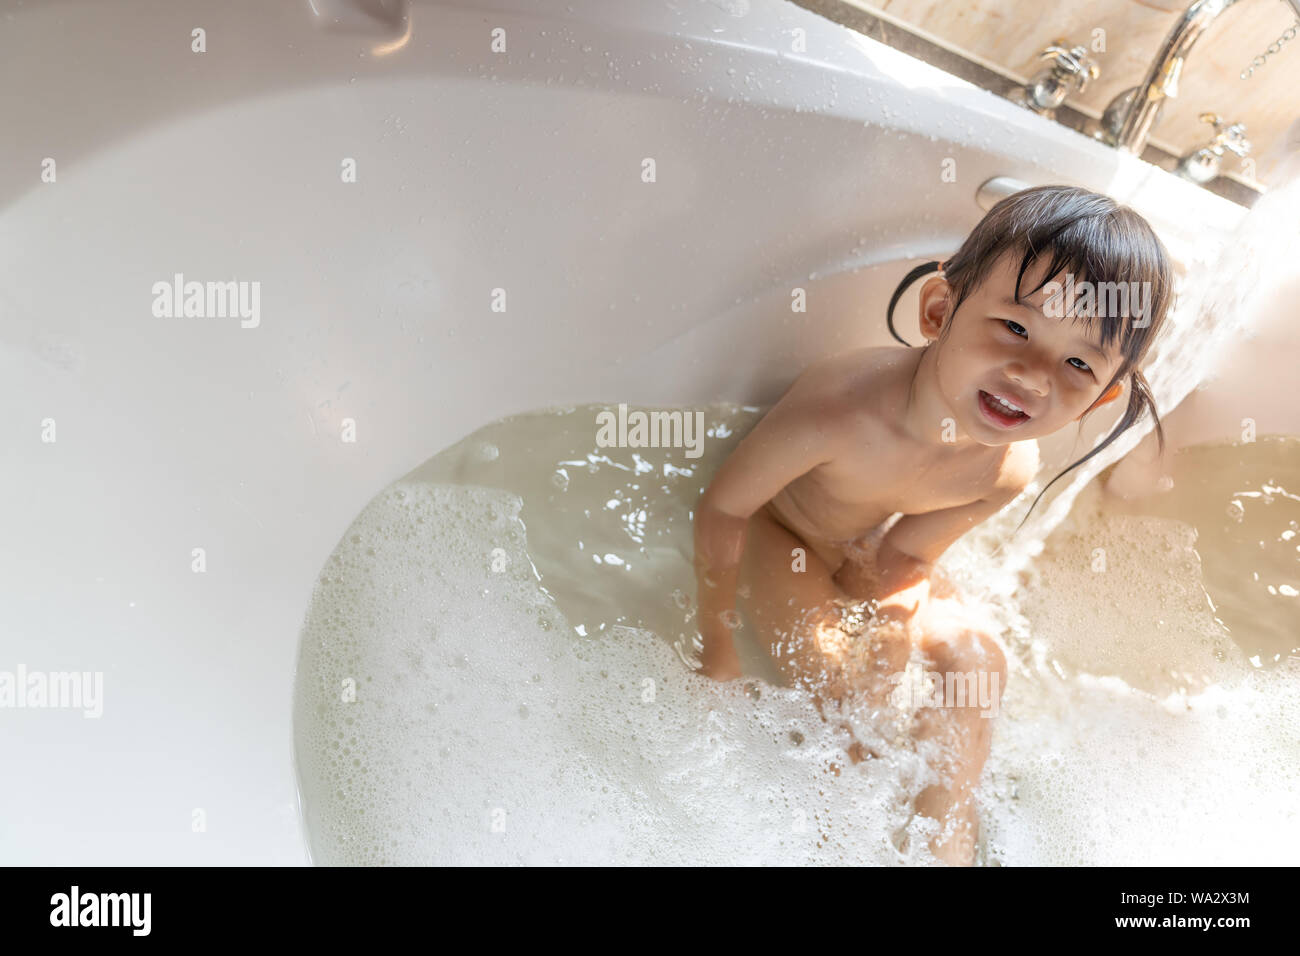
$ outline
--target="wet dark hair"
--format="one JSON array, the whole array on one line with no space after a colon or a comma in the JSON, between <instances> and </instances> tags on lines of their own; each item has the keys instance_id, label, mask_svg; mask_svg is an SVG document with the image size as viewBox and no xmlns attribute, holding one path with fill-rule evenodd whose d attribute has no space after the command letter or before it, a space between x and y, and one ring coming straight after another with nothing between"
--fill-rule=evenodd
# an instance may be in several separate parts
<instances>
[{"instance_id":1,"label":"wet dark hair","mask_svg":"<svg viewBox=\"0 0 1300 956\"><path fill-rule=\"evenodd\" d=\"M1085 320L1090 331L1100 325L1100 343L1104 350L1117 340L1124 360L1100 394L1104 395L1126 376L1131 377L1128 405L1122 418L1103 442L1052 479L1036 497L1020 526L1053 483L1100 452L1139 420L1145 407L1153 417L1161 455L1165 450L1165 438L1151 391L1139 367L1164 323L1174 297L1174 276L1168 253L1148 222L1139 214L1107 197L1078 187L1038 186L1007 196L992 207L951 258L943 262L932 261L911 269L895 290L888 305L887 322L891 334L900 343L911 346L894 329L893 310L906 289L920 277L940 269L955 293L939 337L945 339L957 309L986 279L993 266L1006 254L1021 253L1014 300L1035 293L1063 271L1093 283L1150 283L1149 321L1142 327L1127 315L1075 315L1071 321ZM1041 285L1025 293L1019 288L1027 270L1042 256L1051 254Z\"/></svg>"}]
</instances>

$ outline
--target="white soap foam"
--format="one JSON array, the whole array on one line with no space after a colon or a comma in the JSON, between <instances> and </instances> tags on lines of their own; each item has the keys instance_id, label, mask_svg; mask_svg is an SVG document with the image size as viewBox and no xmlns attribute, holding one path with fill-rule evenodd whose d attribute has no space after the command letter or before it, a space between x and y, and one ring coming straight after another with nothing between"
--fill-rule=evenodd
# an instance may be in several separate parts
<instances>
[{"instance_id":1,"label":"white soap foam","mask_svg":"<svg viewBox=\"0 0 1300 956\"><path fill-rule=\"evenodd\" d=\"M1294 801L1300 747L1297 743L1296 667L1250 674L1232 686L1215 686L1201 693L1154 701L1115 678L1082 674L1058 685L1051 696L1037 692L1029 701L1004 704L988 769L985 822L991 862L1007 865L1292 865L1300 842L1300 825Z\"/></svg>"},{"instance_id":2,"label":"white soap foam","mask_svg":"<svg viewBox=\"0 0 1300 956\"><path fill-rule=\"evenodd\" d=\"M1300 662L1292 658L1273 668L1256 667L1218 624L1204 590L1195 530L1181 519L1106 512L1091 486L1002 606L1013 664L988 763L983 801L989 862L1007 865L1291 865L1300 846L1300 821L1293 798L1300 780ZM954 553L954 576L977 588L986 561L974 536ZM984 533L990 541L1011 530L1020 513L998 516Z\"/></svg>"},{"instance_id":3,"label":"white soap foam","mask_svg":"<svg viewBox=\"0 0 1300 956\"><path fill-rule=\"evenodd\" d=\"M526 551L518 497L499 490L399 482L382 493L357 519L321 576L304 633L295 714L297 750L313 858L323 864L712 863L881 863L933 861L921 839L904 855L889 841L911 815L898 770L878 760L828 773L830 764L846 764L843 735L816 716L805 693L765 685L722 685L689 672L668 643L648 631L621 627L597 638L578 638L539 587ZM355 681L356 700L343 700L344 680Z\"/></svg>"}]
</instances>

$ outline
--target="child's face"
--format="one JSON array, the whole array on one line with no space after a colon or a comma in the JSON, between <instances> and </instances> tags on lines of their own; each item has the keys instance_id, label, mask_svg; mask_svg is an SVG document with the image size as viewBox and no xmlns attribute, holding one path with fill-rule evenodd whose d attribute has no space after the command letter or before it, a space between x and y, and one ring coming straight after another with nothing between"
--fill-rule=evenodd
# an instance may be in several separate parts
<instances>
[{"instance_id":1,"label":"child's face","mask_svg":"<svg viewBox=\"0 0 1300 956\"><path fill-rule=\"evenodd\" d=\"M1044 315L1043 308L1051 290L1042 288L1014 303L1014 288L1020 255L1004 255L982 284L962 303L943 342L936 344L936 374L942 397L965 433L983 445L997 445L1050 435L1075 421L1102 397L1103 389L1123 360L1116 347L1104 353L1087 321ZM938 277L928 280L921 290L921 329L927 339L937 339L952 292L944 279ZM1043 278L1051 256L1043 255L1027 269L1021 290L1033 289ZM1020 408L1020 414L998 403L1000 397ZM1123 390L1112 390L1105 400L1114 400ZM1064 274L1053 278L1064 283Z\"/></svg>"}]
</instances>

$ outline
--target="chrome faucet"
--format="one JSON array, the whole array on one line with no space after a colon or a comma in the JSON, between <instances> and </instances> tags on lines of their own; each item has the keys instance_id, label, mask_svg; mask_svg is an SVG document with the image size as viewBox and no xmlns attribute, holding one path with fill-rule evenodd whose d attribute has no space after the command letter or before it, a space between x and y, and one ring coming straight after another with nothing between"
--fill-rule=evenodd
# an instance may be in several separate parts
<instances>
[{"instance_id":1,"label":"chrome faucet","mask_svg":"<svg viewBox=\"0 0 1300 956\"><path fill-rule=\"evenodd\" d=\"M1239 0L1194 0L1166 37L1159 52L1140 86L1127 89L1113 99L1102 116L1102 136L1108 142L1130 153L1141 155L1149 134L1166 99L1177 95L1177 84L1190 50L1200 36L1218 16ZM1300 0L1285 0L1296 12L1300 19Z\"/></svg>"},{"instance_id":2,"label":"chrome faucet","mask_svg":"<svg viewBox=\"0 0 1300 956\"><path fill-rule=\"evenodd\" d=\"M1054 118L1055 111L1071 93L1085 91L1090 81L1097 79L1100 74L1099 66L1087 55L1087 47L1080 45L1069 47L1067 39L1059 38L1039 53L1039 59L1048 61L1048 65L1034 76L1026 86L1013 92L1012 97L1015 101L1048 118Z\"/></svg>"},{"instance_id":3,"label":"chrome faucet","mask_svg":"<svg viewBox=\"0 0 1300 956\"><path fill-rule=\"evenodd\" d=\"M1252 145L1246 138L1246 126L1241 123L1228 123L1215 114L1208 112L1200 115L1200 120L1211 124L1215 130L1212 140L1181 157L1173 171L1178 175L1197 183L1206 183L1219 174L1225 152L1231 152L1243 158L1251 151Z\"/></svg>"}]
</instances>

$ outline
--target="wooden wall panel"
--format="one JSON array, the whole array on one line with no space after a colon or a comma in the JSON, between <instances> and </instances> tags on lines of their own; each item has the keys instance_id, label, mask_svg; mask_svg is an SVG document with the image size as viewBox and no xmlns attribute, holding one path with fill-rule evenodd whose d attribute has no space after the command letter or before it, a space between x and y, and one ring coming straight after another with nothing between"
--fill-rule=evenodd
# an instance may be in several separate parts
<instances>
[{"instance_id":1,"label":"wooden wall panel","mask_svg":"<svg viewBox=\"0 0 1300 956\"><path fill-rule=\"evenodd\" d=\"M1067 102L1099 113L1115 94L1140 82L1165 37L1187 4L1168 0L1067 0L1058 4L1037 0L880 0L855 5L879 11L1026 78L1042 68L1037 54L1057 36L1090 48L1101 70L1101 77ZM1240 73L1296 20L1293 10L1282 0L1239 0L1206 29L1188 58L1176 98L1167 102L1152 133L1153 142L1180 155L1209 140L1210 126L1197 120L1201 112L1216 112L1226 120L1245 122L1256 162L1253 170L1228 152L1223 168L1266 183L1284 154L1284 133L1300 116L1300 35L1288 42L1247 80L1240 79Z\"/></svg>"}]
</instances>

